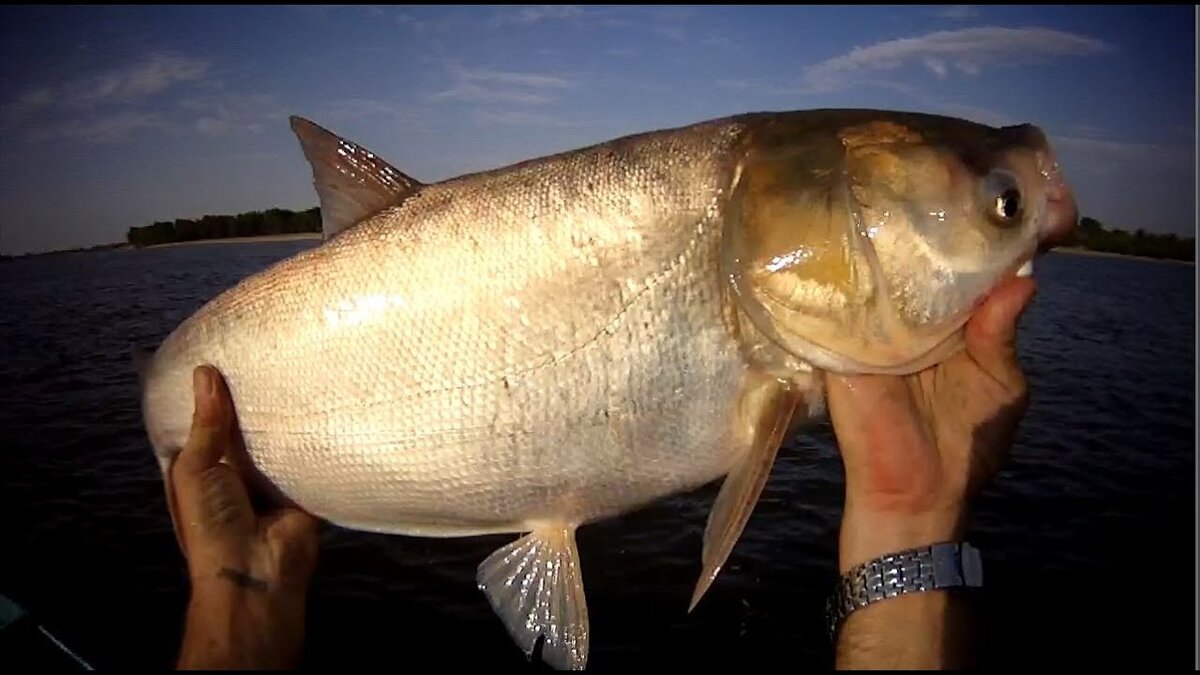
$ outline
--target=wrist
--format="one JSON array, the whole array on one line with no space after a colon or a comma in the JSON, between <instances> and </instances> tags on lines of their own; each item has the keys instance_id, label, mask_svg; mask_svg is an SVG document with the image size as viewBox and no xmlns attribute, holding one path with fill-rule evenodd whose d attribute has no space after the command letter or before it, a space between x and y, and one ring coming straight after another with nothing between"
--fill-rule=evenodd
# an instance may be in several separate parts
<instances>
[{"instance_id":1,"label":"wrist","mask_svg":"<svg viewBox=\"0 0 1200 675\"><path fill-rule=\"evenodd\" d=\"M187 610L184 640L178 667L208 669L249 668L258 669L294 667L299 660L303 642L306 598L305 593L290 589L254 585L244 579L240 582L224 578L194 580Z\"/></svg>"},{"instance_id":2,"label":"wrist","mask_svg":"<svg viewBox=\"0 0 1200 675\"><path fill-rule=\"evenodd\" d=\"M965 535L967 515L965 506L953 505L916 511L884 510L865 508L848 499L839 536L839 573L845 573L856 566L884 555L947 541L961 541Z\"/></svg>"}]
</instances>

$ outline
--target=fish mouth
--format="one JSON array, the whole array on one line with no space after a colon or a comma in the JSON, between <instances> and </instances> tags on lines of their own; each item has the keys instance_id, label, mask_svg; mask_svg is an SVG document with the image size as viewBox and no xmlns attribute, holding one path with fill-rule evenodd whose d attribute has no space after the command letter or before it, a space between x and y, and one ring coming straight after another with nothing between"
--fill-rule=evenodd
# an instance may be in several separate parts
<instances>
[{"instance_id":1,"label":"fish mouth","mask_svg":"<svg viewBox=\"0 0 1200 675\"><path fill-rule=\"evenodd\" d=\"M1066 181L1053 150L1048 149L1039 154L1039 172L1046 182L1045 210L1038 232L1038 252L1045 252L1066 241L1073 232L1079 220L1079 208L1074 192Z\"/></svg>"},{"instance_id":2,"label":"fish mouth","mask_svg":"<svg viewBox=\"0 0 1200 675\"><path fill-rule=\"evenodd\" d=\"M1030 251L1017 258L997 276L995 280L975 299L970 309L957 324L956 330L963 328L975 313L991 296L997 289L1010 282L1015 278L1033 278L1034 268L1034 261L1040 251L1040 247L1035 247Z\"/></svg>"}]
</instances>

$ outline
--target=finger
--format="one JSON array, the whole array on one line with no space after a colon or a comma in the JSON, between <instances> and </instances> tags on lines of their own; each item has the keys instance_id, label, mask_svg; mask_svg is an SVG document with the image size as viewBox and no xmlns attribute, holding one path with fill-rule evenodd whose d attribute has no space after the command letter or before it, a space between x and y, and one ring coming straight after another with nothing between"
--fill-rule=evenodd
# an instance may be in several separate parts
<instances>
[{"instance_id":1,"label":"finger","mask_svg":"<svg viewBox=\"0 0 1200 675\"><path fill-rule=\"evenodd\" d=\"M1025 384L1017 356L1016 333L1019 319L1032 300L1036 290L1036 283L1031 278L1017 277L997 288L979 308L968 324L965 338L967 351L971 358L993 378L1013 394L1023 391Z\"/></svg>"},{"instance_id":2,"label":"finger","mask_svg":"<svg viewBox=\"0 0 1200 675\"><path fill-rule=\"evenodd\" d=\"M236 470L249 491L253 494L261 491L261 478L247 452L237 415L237 411L227 384L218 372L213 370L217 380L217 392L222 404L224 416L224 460Z\"/></svg>"},{"instance_id":3,"label":"finger","mask_svg":"<svg viewBox=\"0 0 1200 675\"><path fill-rule=\"evenodd\" d=\"M273 512L266 520L267 530L274 536L287 541L296 541L315 540L319 534L320 520L297 508L288 507Z\"/></svg>"},{"instance_id":4,"label":"finger","mask_svg":"<svg viewBox=\"0 0 1200 675\"><path fill-rule=\"evenodd\" d=\"M295 508L284 508L272 513L262 521L267 541L278 556L277 560L281 577L295 582L306 583L313 571L318 553L320 520L303 511Z\"/></svg>"},{"instance_id":5,"label":"finger","mask_svg":"<svg viewBox=\"0 0 1200 675\"><path fill-rule=\"evenodd\" d=\"M256 500L269 502L271 493L262 476L257 471L247 452L237 417L237 413L227 384L217 369L206 366L197 368L197 377L211 378L215 388L216 408L219 421L219 430L214 439L215 443L197 439L198 447L204 448L205 452L198 453L196 470L202 471L215 465L222 460L236 471L252 500ZM201 385L197 379L198 392Z\"/></svg>"},{"instance_id":6,"label":"finger","mask_svg":"<svg viewBox=\"0 0 1200 675\"><path fill-rule=\"evenodd\" d=\"M175 463L174 473L182 478L199 475L220 462L227 445L229 423L227 406L221 395L224 389L214 368L201 366L193 370L194 412L189 437Z\"/></svg>"}]
</instances>

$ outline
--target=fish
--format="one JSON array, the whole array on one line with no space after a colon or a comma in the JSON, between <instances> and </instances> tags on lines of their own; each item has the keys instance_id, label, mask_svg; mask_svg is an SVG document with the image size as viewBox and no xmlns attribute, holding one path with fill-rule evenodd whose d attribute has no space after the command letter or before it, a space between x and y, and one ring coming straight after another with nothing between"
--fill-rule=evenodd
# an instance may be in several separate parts
<instances>
[{"instance_id":1,"label":"fish","mask_svg":"<svg viewBox=\"0 0 1200 675\"><path fill-rule=\"evenodd\" d=\"M479 563L475 582L517 647L558 669L585 669L591 637L576 530L721 481L706 524L690 612L713 584L746 526L784 440L825 415L824 373L911 374L962 350L964 327L979 299L1011 276L1031 274L1034 257L1068 233L1079 216L1075 198L1045 133L1032 124L997 127L921 112L856 109L818 109L746 113L643 133L428 184L409 176L379 155L304 118L290 117L319 198L324 241L237 282L180 323L140 364L144 425L165 480L190 431L193 368L210 364L225 376L254 473L284 500L339 528L412 537L514 536Z\"/></svg>"}]
</instances>

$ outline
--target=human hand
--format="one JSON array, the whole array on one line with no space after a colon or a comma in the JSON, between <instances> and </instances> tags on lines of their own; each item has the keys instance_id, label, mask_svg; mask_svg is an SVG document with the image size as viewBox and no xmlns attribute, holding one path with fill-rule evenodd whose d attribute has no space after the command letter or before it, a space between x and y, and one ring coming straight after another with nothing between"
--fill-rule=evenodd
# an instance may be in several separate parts
<instances>
[{"instance_id":1,"label":"human hand","mask_svg":"<svg viewBox=\"0 0 1200 675\"><path fill-rule=\"evenodd\" d=\"M1010 447L1028 402L1027 385L1016 356L1015 337L1017 320L1034 295L1036 285L1030 278L1014 278L996 289L977 310L965 329L965 349L941 364L911 376L826 376L828 404L844 465L846 480L845 510L839 545L840 572L880 555L963 537L970 502L995 476Z\"/></svg>"},{"instance_id":2,"label":"human hand","mask_svg":"<svg viewBox=\"0 0 1200 675\"><path fill-rule=\"evenodd\" d=\"M194 370L195 409L190 437L173 464L170 477L178 535L187 561L192 590L179 668L286 668L298 663L303 641L305 598L316 560L318 544L318 520L298 509L287 507L256 513L246 486L252 473L229 392L219 373L209 366Z\"/></svg>"},{"instance_id":3,"label":"human hand","mask_svg":"<svg viewBox=\"0 0 1200 675\"><path fill-rule=\"evenodd\" d=\"M1017 319L1033 297L1035 286L1030 278L1015 278L993 291L967 324L964 350L939 365L910 376L826 376L828 406L845 468L846 498L839 543L839 569L841 573L879 556L945 541L962 541L971 500L994 478L1009 449L1028 402L1027 386L1016 357L1015 336ZM850 613L838 634L835 659L837 669L884 668L918 669L965 668L971 665L972 618L962 600L940 591L901 595Z\"/></svg>"}]
</instances>

